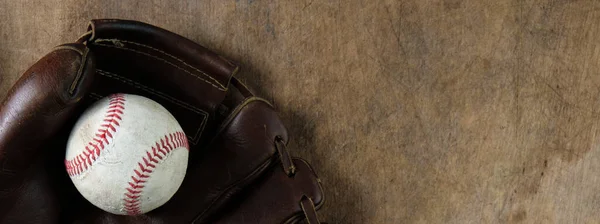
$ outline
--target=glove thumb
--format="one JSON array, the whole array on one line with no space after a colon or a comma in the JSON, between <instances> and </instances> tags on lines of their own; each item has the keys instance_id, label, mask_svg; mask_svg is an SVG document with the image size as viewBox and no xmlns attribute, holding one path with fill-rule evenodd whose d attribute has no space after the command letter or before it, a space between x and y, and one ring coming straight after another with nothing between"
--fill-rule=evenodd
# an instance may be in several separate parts
<instances>
[{"instance_id":1,"label":"glove thumb","mask_svg":"<svg viewBox=\"0 0 600 224\"><path fill-rule=\"evenodd\" d=\"M43 145L58 132L87 92L91 84L95 69L95 60L92 54L84 44L65 44L57 47L50 53L41 59L28 69L11 89L0 106L0 183L2 183L2 174L16 174L30 166L33 160L44 149Z\"/></svg>"}]
</instances>

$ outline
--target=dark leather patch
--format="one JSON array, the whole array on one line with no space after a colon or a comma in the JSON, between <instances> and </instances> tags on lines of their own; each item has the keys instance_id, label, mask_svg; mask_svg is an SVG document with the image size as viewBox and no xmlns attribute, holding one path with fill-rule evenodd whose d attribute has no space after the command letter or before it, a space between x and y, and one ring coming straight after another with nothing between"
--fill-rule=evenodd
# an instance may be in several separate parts
<instances>
[{"instance_id":1,"label":"dark leather patch","mask_svg":"<svg viewBox=\"0 0 600 224\"><path fill-rule=\"evenodd\" d=\"M201 109L195 107L179 100L169 95L113 73L99 70L97 73L98 78L96 80L97 83L103 83L99 85L108 85L113 87L110 92L100 90L89 94L88 99L86 99L87 103L90 104L104 97L116 92L126 93L144 96L157 102L167 109L177 120L186 134L191 144L197 144L204 129L208 118L208 113Z\"/></svg>"}]
</instances>

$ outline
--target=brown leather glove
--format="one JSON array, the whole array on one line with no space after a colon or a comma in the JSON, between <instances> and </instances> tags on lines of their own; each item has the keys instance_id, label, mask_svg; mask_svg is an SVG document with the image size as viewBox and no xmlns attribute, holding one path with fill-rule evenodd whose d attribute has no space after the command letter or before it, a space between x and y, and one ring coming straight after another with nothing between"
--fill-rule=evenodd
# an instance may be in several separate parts
<instances>
[{"instance_id":1,"label":"brown leather glove","mask_svg":"<svg viewBox=\"0 0 600 224\"><path fill-rule=\"evenodd\" d=\"M303 221L318 223L316 211L324 202L323 192L318 178L306 161L298 158L291 158L286 148L288 138L287 131L271 105L266 101L256 97L233 76L239 70L235 64L182 37L162 29L141 22L118 20L93 20L88 31L74 44L60 46L30 68L11 90L0 108L0 223L295 223ZM69 179L63 163L67 138L71 127L84 108L98 99L113 93L128 93L146 96L160 103L174 115L186 133L190 144L190 160L186 176L181 187L169 202L152 212L138 216L120 216L109 214L93 206L80 196Z\"/></svg>"}]
</instances>

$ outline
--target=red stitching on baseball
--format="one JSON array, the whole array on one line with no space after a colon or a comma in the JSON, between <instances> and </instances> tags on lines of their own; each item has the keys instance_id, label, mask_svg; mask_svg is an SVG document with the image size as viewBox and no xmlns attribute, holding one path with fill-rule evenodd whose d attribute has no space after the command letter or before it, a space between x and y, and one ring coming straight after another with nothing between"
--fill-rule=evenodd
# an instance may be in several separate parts
<instances>
[{"instance_id":1,"label":"red stitching on baseball","mask_svg":"<svg viewBox=\"0 0 600 224\"><path fill-rule=\"evenodd\" d=\"M141 161L137 163L137 167L133 169L134 175L132 175L125 192L123 201L124 205L124 209L128 215L136 215L141 214L140 201L140 197L143 191L144 185L157 165L170 153L175 149L180 147L184 147L189 150L187 142L187 139L181 139L177 145L173 140L173 136L177 136L181 137L186 135L182 132L176 132L166 135L155 143L155 146L151 146L150 150L146 151L146 155L142 157Z\"/></svg>"},{"instance_id":2,"label":"red stitching on baseball","mask_svg":"<svg viewBox=\"0 0 600 224\"><path fill-rule=\"evenodd\" d=\"M96 161L102 150L109 144L108 140L113 138L113 135L116 131L116 127L120 126L121 116L124 112L125 106L125 99L123 94L114 94L109 97L109 106L100 128L96 132L92 141L90 141L83 151L83 152L77 155L72 160L65 160L66 169L69 176L75 176L80 174L84 171L91 167L92 163Z\"/></svg>"}]
</instances>

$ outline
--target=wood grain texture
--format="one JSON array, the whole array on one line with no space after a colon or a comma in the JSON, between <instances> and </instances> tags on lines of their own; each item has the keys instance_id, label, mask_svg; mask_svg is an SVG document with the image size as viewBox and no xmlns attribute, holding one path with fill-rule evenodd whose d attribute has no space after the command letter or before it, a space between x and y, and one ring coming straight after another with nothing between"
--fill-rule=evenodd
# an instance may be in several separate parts
<instances>
[{"instance_id":1,"label":"wood grain texture","mask_svg":"<svg viewBox=\"0 0 600 224\"><path fill-rule=\"evenodd\" d=\"M330 1L324 0L270 1L248 0L206 1L53 0L39 1L24 0L18 1L0 0L0 99L26 68L56 45L76 39L84 30L89 19L109 17L139 20L160 26L189 38L241 64L243 71L239 76L262 97L274 102L290 131L293 154L307 159L319 173L326 191L326 205L321 214L322 219L334 223L600 223L600 105L600 2L591 0L502 0L498 1L456 0L366 0Z\"/></svg>"}]
</instances>

